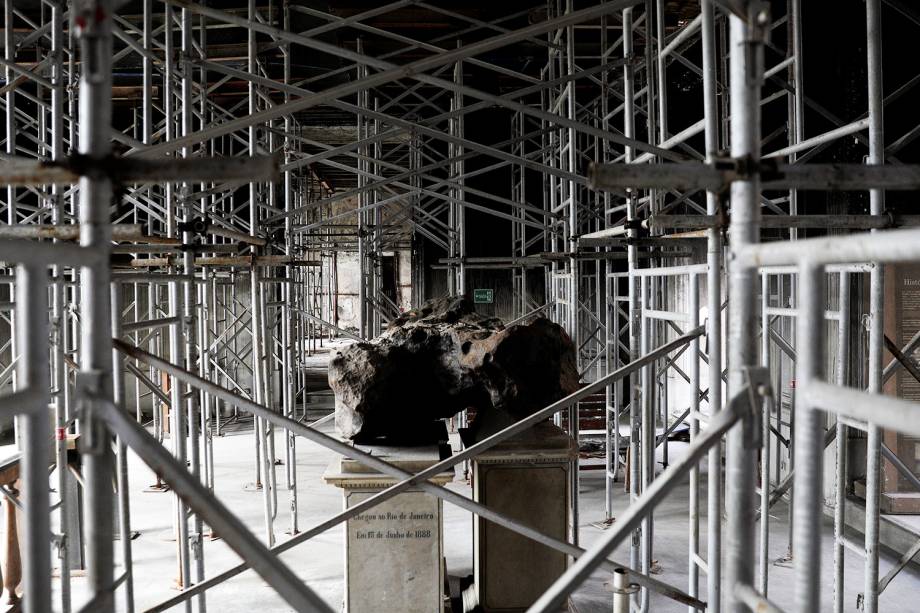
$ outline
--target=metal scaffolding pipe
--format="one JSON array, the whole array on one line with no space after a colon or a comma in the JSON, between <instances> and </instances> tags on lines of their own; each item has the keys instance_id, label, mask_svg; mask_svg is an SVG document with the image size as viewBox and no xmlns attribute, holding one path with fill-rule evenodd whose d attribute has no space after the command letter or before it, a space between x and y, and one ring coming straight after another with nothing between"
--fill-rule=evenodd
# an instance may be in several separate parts
<instances>
[{"instance_id":1,"label":"metal scaffolding pipe","mask_svg":"<svg viewBox=\"0 0 920 613\"><path fill-rule=\"evenodd\" d=\"M108 339L111 329L108 252L111 241L109 206L112 196L112 181L106 177L79 177L80 246L100 256L96 264L83 267L80 274L81 290L82 335L80 357L80 370L97 374L91 388L103 399L110 399L112 394L112 371L111 350ZM84 455L87 561L90 597L96 601L96 610L105 613L115 611L112 591L114 562L113 549L113 516L114 502L111 484L114 462L108 431L104 424L85 413L81 416L83 435L97 443ZM84 24L77 32L82 58L92 57L98 60L84 64L79 81L79 152L89 158L99 160L109 157L111 150L109 128L111 121L112 4L110 0L96 0L82 5L80 16ZM91 401L83 410L96 411Z\"/></svg>"},{"instance_id":2,"label":"metal scaffolding pipe","mask_svg":"<svg viewBox=\"0 0 920 613\"><path fill-rule=\"evenodd\" d=\"M30 401L16 408L23 413L23 437L25 444L21 477L25 507L24 520L25 524L24 535L25 551L23 572L24 586L24 599L29 611L51 611L51 564L48 537L50 530L50 507L48 477L48 461L51 454L50 438L48 434L49 372L47 347L42 343L35 343L30 340L48 338L47 311L34 309L32 305L45 304L47 300L46 272L42 266L33 264L17 266L16 335L21 339L17 366L20 389L31 391Z\"/></svg>"},{"instance_id":3,"label":"metal scaffolding pipe","mask_svg":"<svg viewBox=\"0 0 920 613\"><path fill-rule=\"evenodd\" d=\"M882 229L920 225L920 216L910 215L879 214L879 215L767 215L761 217L761 229L787 228L846 229L866 230L871 229ZM649 229L686 229L721 228L725 226L725 219L717 215L654 215L641 222L643 227Z\"/></svg>"},{"instance_id":4,"label":"metal scaffolding pipe","mask_svg":"<svg viewBox=\"0 0 920 613\"><path fill-rule=\"evenodd\" d=\"M0 226L0 238L36 239L79 240L82 227L78 224L59 225L35 224L33 225L8 225ZM142 224L112 224L111 237L113 241L132 241L145 239Z\"/></svg>"},{"instance_id":5,"label":"metal scaffolding pipe","mask_svg":"<svg viewBox=\"0 0 920 613\"><path fill-rule=\"evenodd\" d=\"M562 606L566 597L595 570L606 557L640 524L656 505L664 499L678 482L682 481L686 473L705 456L709 448L746 415L745 407L729 406L710 421L706 429L685 451L685 455L669 467L618 517L618 521L582 556L528 609L528 613L552 613ZM748 389L744 388L738 397L746 402Z\"/></svg>"},{"instance_id":6,"label":"metal scaffolding pipe","mask_svg":"<svg viewBox=\"0 0 920 613\"><path fill-rule=\"evenodd\" d=\"M817 511L823 503L822 473L824 449L822 444L824 420L820 405L814 404L810 392L800 393L795 395L795 473L793 489L793 540L796 563L810 571L796 574L794 584L795 610L804 613L820 610L821 535L822 517ZM808 390L813 380L822 378L824 369L824 327L825 273L820 267L805 262L801 267L798 277L797 292L799 307L796 372L796 385Z\"/></svg>"},{"instance_id":7,"label":"metal scaffolding pipe","mask_svg":"<svg viewBox=\"0 0 920 613\"><path fill-rule=\"evenodd\" d=\"M728 394L735 399L744 389L747 367L758 365L758 353L753 332L757 324L756 270L734 257L742 247L759 242L761 177L756 172L744 180L733 182L731 187L732 218L730 227L732 260L729 269L729 317L728 362L729 366ZM738 584L754 585L755 513L753 490L756 479L756 452L746 439L745 431L760 426L750 416L741 426L729 432L726 445L725 486L726 539L725 570L723 578L722 604L727 611L744 611L748 607L735 595L734 588ZM754 0L744 0L738 4L745 12L745 19L735 15L729 16L730 52L731 156L738 158L749 158L755 165L759 159L761 122L759 101L763 67L763 35L769 16L764 5Z\"/></svg>"},{"instance_id":8,"label":"metal scaffolding pipe","mask_svg":"<svg viewBox=\"0 0 920 613\"><path fill-rule=\"evenodd\" d=\"M0 166L0 184L12 186L65 185L77 183L81 175L91 172L97 175L107 175L111 181L123 184L134 184L152 182L168 179L179 181L218 181L242 183L251 175L259 180L274 181L279 177L279 163L274 156L254 156L249 157L201 158L187 160L182 158L145 160L132 158L107 158L95 159L83 156L68 158L53 162L17 158L5 160Z\"/></svg>"},{"instance_id":9,"label":"metal scaffolding pipe","mask_svg":"<svg viewBox=\"0 0 920 613\"><path fill-rule=\"evenodd\" d=\"M98 407L99 415L126 445L130 446L141 459L157 473L163 475L175 492L185 500L189 507L206 519L236 553L249 562L251 566L284 600L298 611L325 611L332 613L332 609L298 577L260 542L231 511L212 494L174 457L148 433L115 404L104 402L100 397Z\"/></svg>"},{"instance_id":10,"label":"metal scaffolding pipe","mask_svg":"<svg viewBox=\"0 0 920 613\"><path fill-rule=\"evenodd\" d=\"M747 181L755 171L762 175L762 190L789 190L857 191L871 189L901 190L912 191L920 190L920 165L851 164L847 163L794 165L765 163L746 168L737 156L733 159L707 164L693 162L647 165L615 164L590 164L588 174L588 183L593 189L619 191L656 188L682 191L705 190L721 192L734 183ZM872 211L876 215L883 213Z\"/></svg>"},{"instance_id":11,"label":"metal scaffolding pipe","mask_svg":"<svg viewBox=\"0 0 920 613\"><path fill-rule=\"evenodd\" d=\"M878 613L879 536L881 448L881 432L878 425L870 424L867 431L866 464L866 517L864 545L865 559L863 601L864 613ZM882 70L882 21L880 0L866 0L866 7L868 116L869 122L869 154L866 164L881 165L885 163L884 117L884 100ZM882 373L884 322L884 269L880 266L870 272L869 305L869 342L868 387L870 392L878 394L882 391ZM882 214L885 209L885 193L881 185L870 185L870 214Z\"/></svg>"}]
</instances>

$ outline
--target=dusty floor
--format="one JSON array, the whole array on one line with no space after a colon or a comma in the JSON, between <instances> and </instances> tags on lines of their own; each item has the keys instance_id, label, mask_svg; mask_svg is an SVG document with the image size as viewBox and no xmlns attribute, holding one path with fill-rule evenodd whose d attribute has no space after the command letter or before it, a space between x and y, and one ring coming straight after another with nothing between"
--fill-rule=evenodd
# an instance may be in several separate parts
<instances>
[{"instance_id":1,"label":"dusty floor","mask_svg":"<svg viewBox=\"0 0 920 613\"><path fill-rule=\"evenodd\" d=\"M136 604L139 612L173 594L176 571L175 544L171 539L172 496L144 491L154 480L153 474L133 455L130 461L132 528L141 534L134 542ZM217 494L257 535L264 535L261 494L246 489L253 480L253 434L245 425L215 440ZM283 560L337 611L341 604L343 584L342 528L335 528L281 556ZM687 580L687 486L676 490L656 512L655 537L656 557L662 569L658 578L685 589ZM341 491L324 483L321 477L334 454L305 441L298 441L297 459L300 529L311 526L341 509ZM217 612L258 611L265 613L290 610L257 575L249 571L207 592L208 610ZM472 572L471 515L445 504L444 536L448 573L464 577ZM602 531L593 524L603 519L603 478L600 471L586 471L582 473L580 534L583 546L589 546ZM887 613L920 611L920 575L907 569L881 595L880 610ZM604 575L598 574L580 588L574 599L580 613L610 611L610 594L603 589ZM784 609L791 604L792 567L773 565L770 572L770 597ZM208 576L235 564L238 559L222 540L205 542L205 562ZM785 552L787 535L786 508L779 504L772 519L771 559L780 558ZM855 610L856 595L862 588L862 560L848 552L846 610ZM290 521L286 493L280 492L277 538L285 540ZM827 554L821 573L827 611L830 606L832 569ZM686 611L686 607L653 594L653 612ZM73 578L75 611L85 599L85 577ZM448 487L468 495L468 485L457 480ZM827 552L832 540L828 525L823 534ZM624 562L629 557L624 547L613 557ZM627 498L618 492L617 508L622 510ZM882 576L891 564L890 557L882 561ZM672 457L680 452L682 444L672 443ZM322 428L331 432L331 423Z\"/></svg>"}]
</instances>

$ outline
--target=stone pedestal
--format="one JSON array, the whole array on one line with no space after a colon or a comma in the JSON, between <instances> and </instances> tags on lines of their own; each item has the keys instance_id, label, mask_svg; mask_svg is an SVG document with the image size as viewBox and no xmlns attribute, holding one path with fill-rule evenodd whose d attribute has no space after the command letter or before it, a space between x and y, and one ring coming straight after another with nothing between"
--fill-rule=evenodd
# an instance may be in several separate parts
<instances>
[{"instance_id":1,"label":"stone pedestal","mask_svg":"<svg viewBox=\"0 0 920 613\"><path fill-rule=\"evenodd\" d=\"M573 439L547 421L477 456L472 462L473 500L559 540L567 540L571 529L570 502L571 498L570 477L577 451ZM478 517L474 517L474 577L479 604L485 613L524 612L564 572L569 563L569 556Z\"/></svg>"},{"instance_id":2,"label":"stone pedestal","mask_svg":"<svg viewBox=\"0 0 920 613\"><path fill-rule=\"evenodd\" d=\"M344 612L349 613L379 613L383 611L398 611L408 613L444 613L444 584L442 510L441 500L414 487L346 521L345 528L345 579ZM397 480L373 471L349 458L334 460L323 477L326 482L342 488L344 508L348 508L395 484ZM388 447L359 447L409 472L418 472L435 464L445 455L444 448L436 446L406 448ZM442 485L452 480L453 470L439 475L430 481Z\"/></svg>"}]
</instances>

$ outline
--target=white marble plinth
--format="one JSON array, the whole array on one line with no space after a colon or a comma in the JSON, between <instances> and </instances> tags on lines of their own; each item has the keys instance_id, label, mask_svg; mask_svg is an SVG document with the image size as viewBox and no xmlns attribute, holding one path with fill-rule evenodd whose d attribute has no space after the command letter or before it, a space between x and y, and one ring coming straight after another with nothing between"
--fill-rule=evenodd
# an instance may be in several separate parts
<instances>
[{"instance_id":1,"label":"white marble plinth","mask_svg":"<svg viewBox=\"0 0 920 613\"><path fill-rule=\"evenodd\" d=\"M344 612L349 613L378 613L382 611L396 611L410 613L442 613L444 609L444 583L442 512L441 500L413 487L349 519L345 525L345 579ZM331 464L324 477L327 482L343 489L343 502L346 509L395 484L397 480L372 471L352 460L342 459ZM410 472L417 472L434 464L440 459L437 447L410 448L361 447L365 450ZM453 471L439 475L431 481L440 485L453 479Z\"/></svg>"}]
</instances>

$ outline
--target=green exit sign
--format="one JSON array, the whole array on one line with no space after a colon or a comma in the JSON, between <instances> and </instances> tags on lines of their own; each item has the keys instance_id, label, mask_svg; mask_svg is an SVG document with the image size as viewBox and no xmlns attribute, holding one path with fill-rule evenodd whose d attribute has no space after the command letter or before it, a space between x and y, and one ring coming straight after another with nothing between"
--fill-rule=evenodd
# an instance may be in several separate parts
<instances>
[{"instance_id":1,"label":"green exit sign","mask_svg":"<svg viewBox=\"0 0 920 613\"><path fill-rule=\"evenodd\" d=\"M474 289L473 293L474 303L479 304L493 304L494 293L493 289Z\"/></svg>"}]
</instances>

